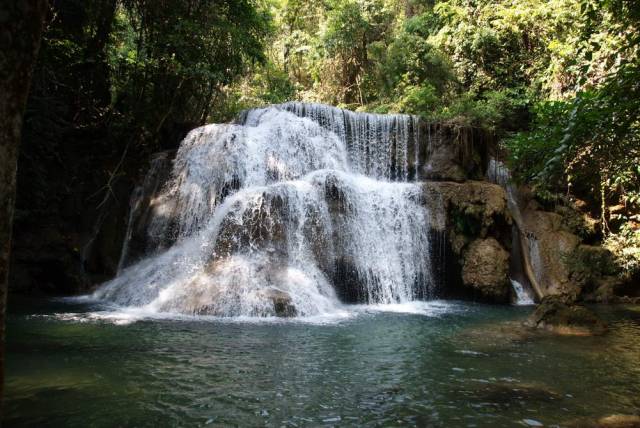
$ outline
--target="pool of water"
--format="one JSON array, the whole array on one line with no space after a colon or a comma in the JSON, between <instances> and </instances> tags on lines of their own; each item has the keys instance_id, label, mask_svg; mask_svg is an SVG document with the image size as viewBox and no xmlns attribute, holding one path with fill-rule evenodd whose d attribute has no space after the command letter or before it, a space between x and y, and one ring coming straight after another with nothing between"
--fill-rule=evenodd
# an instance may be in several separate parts
<instances>
[{"instance_id":1,"label":"pool of water","mask_svg":"<svg viewBox=\"0 0 640 428\"><path fill-rule=\"evenodd\" d=\"M412 426L478 427L564 425L583 418L598 418L616 413L631 414L640 412L640 307L596 308L612 327L603 337L561 337L523 334L517 326L531 308L490 306L444 301L382 307L348 307L340 313L303 321L162 317L104 307L83 301L23 301L12 299L7 329L7 370L4 424L8 426L293 426Z\"/></svg>"}]
</instances>

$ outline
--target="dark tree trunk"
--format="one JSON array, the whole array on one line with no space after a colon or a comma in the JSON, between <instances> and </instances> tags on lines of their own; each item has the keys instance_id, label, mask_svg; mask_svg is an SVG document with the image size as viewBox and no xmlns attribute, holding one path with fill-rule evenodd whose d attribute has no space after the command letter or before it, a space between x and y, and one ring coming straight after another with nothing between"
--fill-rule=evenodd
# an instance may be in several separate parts
<instances>
[{"instance_id":1,"label":"dark tree trunk","mask_svg":"<svg viewBox=\"0 0 640 428\"><path fill-rule=\"evenodd\" d=\"M96 18L94 34L88 42L86 47L85 56L87 71L86 78L88 87L93 88L95 101L99 107L105 107L109 105L111 101L110 87L109 82L109 67L107 63L107 57L106 49L115 18L117 5L116 0L102 0L95 3L98 10Z\"/></svg>"},{"instance_id":2,"label":"dark tree trunk","mask_svg":"<svg viewBox=\"0 0 640 428\"><path fill-rule=\"evenodd\" d=\"M5 313L12 227L15 198L16 170L23 114L27 98L33 67L39 46L47 4L47 0L1 0L0 5L0 342L0 405L3 397L4 383L4 359Z\"/></svg>"}]
</instances>

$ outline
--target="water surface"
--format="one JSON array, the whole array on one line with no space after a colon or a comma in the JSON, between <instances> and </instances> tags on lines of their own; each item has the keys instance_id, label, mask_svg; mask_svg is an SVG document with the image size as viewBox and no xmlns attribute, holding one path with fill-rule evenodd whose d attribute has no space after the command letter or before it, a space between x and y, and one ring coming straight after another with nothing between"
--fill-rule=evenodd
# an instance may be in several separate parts
<instances>
[{"instance_id":1,"label":"water surface","mask_svg":"<svg viewBox=\"0 0 640 428\"><path fill-rule=\"evenodd\" d=\"M515 326L527 315L531 308L490 306L441 301L377 307L350 307L333 315L302 321L160 317L102 307L90 302L47 301L27 302L13 299L8 323L7 379L4 423L8 426L312 426L448 426L488 427L537 425L561 426L581 418L597 418L616 413L640 412L640 307L598 308L600 314L611 322L611 331L604 337L523 336Z\"/></svg>"}]
</instances>

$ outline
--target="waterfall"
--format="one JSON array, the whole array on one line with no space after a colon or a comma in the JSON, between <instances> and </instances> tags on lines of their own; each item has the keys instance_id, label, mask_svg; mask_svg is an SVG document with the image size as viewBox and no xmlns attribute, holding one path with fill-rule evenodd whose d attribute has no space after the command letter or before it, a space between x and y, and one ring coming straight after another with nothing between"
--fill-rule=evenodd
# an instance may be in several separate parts
<instances>
[{"instance_id":1,"label":"waterfall","mask_svg":"<svg viewBox=\"0 0 640 428\"><path fill-rule=\"evenodd\" d=\"M267 108L250 110L241 115L240 123L247 125L256 125L263 114L267 114L274 108L290 112L299 117L308 118L334 134L343 141L347 148L350 166L353 172L367 175L378 179L398 181L418 180L419 172L420 155L419 151L421 122L417 116L397 114L376 114L355 112L321 104L294 102L290 102Z\"/></svg>"},{"instance_id":2,"label":"waterfall","mask_svg":"<svg viewBox=\"0 0 640 428\"><path fill-rule=\"evenodd\" d=\"M511 181L511 175L509 170L503 162L491 157L487 170L487 176L488 180L503 187L506 193L508 206L514 220L512 231L512 241L510 263L510 274L513 293L515 297L514 303L518 305L529 305L534 303L532 296L534 295L536 287L531 283L536 281L536 270L535 254L531 246L538 244L534 241L523 235L523 223L517 188Z\"/></svg>"},{"instance_id":3,"label":"waterfall","mask_svg":"<svg viewBox=\"0 0 640 428\"><path fill-rule=\"evenodd\" d=\"M516 296L515 300L515 304L521 306L529 305L533 305L534 301L529 295L522 283L515 280L511 279L511 283Z\"/></svg>"},{"instance_id":4,"label":"waterfall","mask_svg":"<svg viewBox=\"0 0 640 428\"><path fill-rule=\"evenodd\" d=\"M165 186L149 200L145 236L164 245L155 245L145 258L123 268L117 277L101 286L93 295L123 306L144 308L151 311L224 316L308 316L334 311L347 302L376 304L405 302L434 297L435 283L432 266L432 246L429 232L431 201L425 201L420 186L410 181L419 177L420 153L426 157L427 148L420 150L420 122L415 116L356 113L318 104L288 103L244 112L235 124L206 125L192 131L181 143ZM134 238L129 230L123 258Z\"/></svg>"}]
</instances>

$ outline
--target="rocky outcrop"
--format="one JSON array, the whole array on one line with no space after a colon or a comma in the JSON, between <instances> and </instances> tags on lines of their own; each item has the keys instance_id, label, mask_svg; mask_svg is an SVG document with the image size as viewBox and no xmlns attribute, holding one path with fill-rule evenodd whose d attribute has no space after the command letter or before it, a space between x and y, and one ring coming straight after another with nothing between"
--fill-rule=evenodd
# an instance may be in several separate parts
<instances>
[{"instance_id":1,"label":"rocky outcrop","mask_svg":"<svg viewBox=\"0 0 640 428\"><path fill-rule=\"evenodd\" d=\"M511 243L511 218L504 189L498 185L477 181L468 181L463 183L445 182L427 182L423 184L424 197L431 210L431 227L446 234L449 252L448 257L455 261L455 268L447 272L447 281L452 289L456 288L455 283L459 284L461 295L471 295L481 300L504 303L508 301L511 292L509 282L509 250Z\"/></svg>"},{"instance_id":2,"label":"rocky outcrop","mask_svg":"<svg viewBox=\"0 0 640 428\"><path fill-rule=\"evenodd\" d=\"M463 257L462 276L463 283L472 288L485 300L489 300L497 302L508 302L510 292L509 271L509 253L493 238L474 240L466 250Z\"/></svg>"},{"instance_id":3,"label":"rocky outcrop","mask_svg":"<svg viewBox=\"0 0 640 428\"><path fill-rule=\"evenodd\" d=\"M287 293L277 289L272 288L264 290L263 295L269 300L273 303L273 309L276 316L281 317L292 317L296 316L297 312L295 307L292 302L291 296Z\"/></svg>"},{"instance_id":4,"label":"rocky outcrop","mask_svg":"<svg viewBox=\"0 0 640 428\"><path fill-rule=\"evenodd\" d=\"M454 233L461 240L455 239L451 241L455 243L455 251L460 252L465 244L465 239L469 241L479 237L495 236L499 237L498 241L502 244L509 242L510 234L511 216L508 209L505 191L500 186L486 182L478 181L467 181L463 183L430 181L422 184L424 197L432 212L431 219L431 227L435 229L446 229Z\"/></svg>"},{"instance_id":5,"label":"rocky outcrop","mask_svg":"<svg viewBox=\"0 0 640 428\"><path fill-rule=\"evenodd\" d=\"M626 279L619 276L607 275L599 277L593 279L588 290L583 291L582 299L587 302L600 303L623 304L640 304L640 296L633 296L638 291L633 289L633 284L630 285Z\"/></svg>"},{"instance_id":6,"label":"rocky outcrop","mask_svg":"<svg viewBox=\"0 0 640 428\"><path fill-rule=\"evenodd\" d=\"M603 303L634 300L620 300L620 296L634 295L632 290L628 290L628 280L621 278L612 253L602 246L585 244L583 240L593 240L596 233L593 219L578 209L577 204L567 201L555 207L553 212L543 210L526 187L521 187L517 192L517 206L510 208L517 211L513 216L520 232L524 265L529 279L539 298L554 295L566 295L575 300Z\"/></svg>"},{"instance_id":7,"label":"rocky outcrop","mask_svg":"<svg viewBox=\"0 0 640 428\"><path fill-rule=\"evenodd\" d=\"M562 224L562 218L559 214L533 209L526 209L522 214L523 226L521 231L524 236L525 247L528 252L531 266L536 283L542 296L557 294L569 294L575 296L580 292L575 283L571 278L570 271L566 262L568 256L576 249L581 239L564 228Z\"/></svg>"},{"instance_id":8,"label":"rocky outcrop","mask_svg":"<svg viewBox=\"0 0 640 428\"><path fill-rule=\"evenodd\" d=\"M590 310L583 306L575 304L571 296L562 295L546 296L526 321L524 325L531 328L544 330L563 335L575 335L579 336L598 335L605 333L607 329L606 324Z\"/></svg>"},{"instance_id":9,"label":"rocky outcrop","mask_svg":"<svg viewBox=\"0 0 640 428\"><path fill-rule=\"evenodd\" d=\"M172 209L162 206L161 192L170 175L172 161L175 155L175 151L165 151L154 154L151 158L149 170L141 184L134 188L129 203L129 218L125 240L118 268L123 268L146 256L156 253L159 249L168 247L171 243L166 240L167 234L164 229L173 222L170 217L175 216ZM161 226L164 230L156 231L149 225L159 216L159 212L163 212L164 218Z\"/></svg>"},{"instance_id":10,"label":"rocky outcrop","mask_svg":"<svg viewBox=\"0 0 640 428\"><path fill-rule=\"evenodd\" d=\"M421 130L423 139L427 139L427 157L420 170L420 177L424 179L462 182L468 179L481 179L484 175L484 170L488 160L488 152L493 142L489 134L480 130L464 127L460 127L453 124L428 124Z\"/></svg>"}]
</instances>

